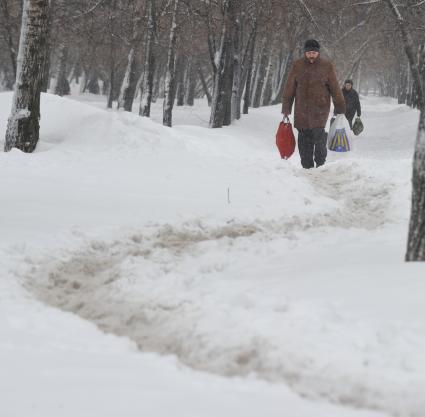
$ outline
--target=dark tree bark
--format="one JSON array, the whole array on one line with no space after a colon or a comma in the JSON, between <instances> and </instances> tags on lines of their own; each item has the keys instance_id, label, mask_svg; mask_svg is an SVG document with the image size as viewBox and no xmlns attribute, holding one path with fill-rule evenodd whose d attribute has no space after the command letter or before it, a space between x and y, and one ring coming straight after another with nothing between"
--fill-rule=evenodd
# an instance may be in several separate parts
<instances>
[{"instance_id":1,"label":"dark tree bark","mask_svg":"<svg viewBox=\"0 0 425 417\"><path fill-rule=\"evenodd\" d=\"M100 93L99 80L98 75L95 73L93 73L90 77L88 81L87 86L86 88L89 93L98 95Z\"/></svg>"},{"instance_id":2,"label":"dark tree bark","mask_svg":"<svg viewBox=\"0 0 425 417\"><path fill-rule=\"evenodd\" d=\"M197 77L196 69L198 65L194 57L192 55L189 59L187 71L187 77L185 97L185 101L186 105L190 106L194 106L194 101L196 89Z\"/></svg>"},{"instance_id":3,"label":"dark tree bark","mask_svg":"<svg viewBox=\"0 0 425 417\"><path fill-rule=\"evenodd\" d=\"M149 0L149 7L148 30L146 50L145 73L143 90L142 91L142 99L139 112L140 115L146 117L150 117L151 106L153 94L153 88L155 68L154 41L155 43L155 0Z\"/></svg>"},{"instance_id":4,"label":"dark tree bark","mask_svg":"<svg viewBox=\"0 0 425 417\"><path fill-rule=\"evenodd\" d=\"M425 261L425 110L421 109L420 118L417 134L413 164L412 187L412 200L407 249L406 257L406 261Z\"/></svg>"},{"instance_id":5,"label":"dark tree bark","mask_svg":"<svg viewBox=\"0 0 425 417\"><path fill-rule=\"evenodd\" d=\"M56 84L54 93L59 96L70 95L70 86L67 77L67 66L68 52L68 48L64 43L60 45L59 55L58 68L56 76Z\"/></svg>"},{"instance_id":6,"label":"dark tree bark","mask_svg":"<svg viewBox=\"0 0 425 417\"><path fill-rule=\"evenodd\" d=\"M40 99L45 55L49 0L25 0L23 8L21 32L17 64L17 75L12 110L8 122L5 144L5 151L9 151L14 147L26 152L33 152L39 140Z\"/></svg>"},{"instance_id":7,"label":"dark tree bark","mask_svg":"<svg viewBox=\"0 0 425 417\"><path fill-rule=\"evenodd\" d=\"M176 106L183 106L185 101L186 84L187 74L185 77L185 72L187 68L185 68L185 61L184 57L181 53L177 59L175 68L176 74L175 73L176 81L175 79L176 97Z\"/></svg>"},{"instance_id":8,"label":"dark tree bark","mask_svg":"<svg viewBox=\"0 0 425 417\"><path fill-rule=\"evenodd\" d=\"M223 81L224 89L223 101L224 107L223 126L229 126L232 122L232 95L233 81L234 71L233 67L234 61L233 52L233 35L230 35L230 41L229 45L226 49L226 53L224 73Z\"/></svg>"},{"instance_id":9,"label":"dark tree bark","mask_svg":"<svg viewBox=\"0 0 425 417\"><path fill-rule=\"evenodd\" d=\"M233 76L233 70L232 47L233 40L232 31L232 16L234 8L234 0L225 0L223 7L224 12L221 37L219 49L216 53L216 58L214 64L214 86L212 103L211 107L210 128L218 128L230 123L231 105L231 91Z\"/></svg>"},{"instance_id":10,"label":"dark tree bark","mask_svg":"<svg viewBox=\"0 0 425 417\"><path fill-rule=\"evenodd\" d=\"M115 80L115 67L113 63L111 63L110 69L109 80L109 84L108 97L107 108L111 108L112 110L115 91L114 92Z\"/></svg>"},{"instance_id":11,"label":"dark tree bark","mask_svg":"<svg viewBox=\"0 0 425 417\"><path fill-rule=\"evenodd\" d=\"M241 13L240 4L238 4L238 7L234 6L234 10L232 14L233 26L234 30L233 39L233 64L232 62L233 70L232 90L231 101L231 122L235 120L239 120L241 116L240 99L241 90L240 88L242 72L241 52L242 36L241 17Z\"/></svg>"},{"instance_id":12,"label":"dark tree bark","mask_svg":"<svg viewBox=\"0 0 425 417\"><path fill-rule=\"evenodd\" d=\"M207 98L208 104L210 107L212 103L212 97L208 87L208 85L205 79L205 77L202 70L201 65L198 65L197 72L203 88L203 90Z\"/></svg>"},{"instance_id":13,"label":"dark tree bark","mask_svg":"<svg viewBox=\"0 0 425 417\"><path fill-rule=\"evenodd\" d=\"M251 96L251 84L253 76L253 72L254 54L256 41L257 31L257 24L255 21L253 29L253 35L252 40L250 45L248 63L246 79L245 91L244 100L243 110L243 114L248 114L249 108L251 104L250 98Z\"/></svg>"},{"instance_id":14,"label":"dark tree bark","mask_svg":"<svg viewBox=\"0 0 425 417\"><path fill-rule=\"evenodd\" d=\"M0 9L2 13L3 17L3 36L6 43L8 47L8 49L12 71L12 81L8 83L13 85L16 78L17 68L17 61L16 50L13 39L13 34L8 2L7 0L0 0Z\"/></svg>"}]
</instances>

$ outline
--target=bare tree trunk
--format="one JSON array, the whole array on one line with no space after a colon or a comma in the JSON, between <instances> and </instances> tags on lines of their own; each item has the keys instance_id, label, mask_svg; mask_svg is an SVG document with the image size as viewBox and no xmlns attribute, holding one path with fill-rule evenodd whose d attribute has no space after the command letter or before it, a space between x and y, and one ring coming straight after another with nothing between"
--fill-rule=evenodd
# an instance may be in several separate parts
<instances>
[{"instance_id":1,"label":"bare tree trunk","mask_svg":"<svg viewBox=\"0 0 425 417\"><path fill-rule=\"evenodd\" d=\"M99 80L99 76L98 78L97 72L93 72L88 80L86 88L88 92L92 94L96 94L96 95L100 93Z\"/></svg>"},{"instance_id":2,"label":"bare tree trunk","mask_svg":"<svg viewBox=\"0 0 425 417\"><path fill-rule=\"evenodd\" d=\"M231 121L239 120L241 116L241 111L240 104L241 102L240 97L241 71L242 73L241 60L241 48L242 40L241 36L242 32L240 10L240 5L238 8L233 14L234 37L233 44L233 81L232 85L231 108Z\"/></svg>"},{"instance_id":3,"label":"bare tree trunk","mask_svg":"<svg viewBox=\"0 0 425 417\"><path fill-rule=\"evenodd\" d=\"M232 43L233 41L231 31L232 22L231 15L233 7L234 7L233 0L225 0L223 7L224 12L222 30L219 50L216 52L213 96L211 108L210 125L211 128L217 128L221 127L227 122L226 118L231 106L231 95L229 92L228 88L232 89L228 79L233 77L233 69L229 62L232 61L231 56Z\"/></svg>"},{"instance_id":4,"label":"bare tree trunk","mask_svg":"<svg viewBox=\"0 0 425 417\"><path fill-rule=\"evenodd\" d=\"M118 108L123 107L125 111L131 112L132 110L134 100L138 81L138 62L136 56L136 52L133 46L129 53L126 71L123 80L121 87L118 103Z\"/></svg>"},{"instance_id":5,"label":"bare tree trunk","mask_svg":"<svg viewBox=\"0 0 425 417\"><path fill-rule=\"evenodd\" d=\"M148 29L146 53L145 70L144 84L142 94L142 99L140 105L139 113L141 116L150 117L150 113L153 93L153 87L155 67L155 63L154 46L156 25L155 24L155 0L149 0L149 10Z\"/></svg>"},{"instance_id":6,"label":"bare tree trunk","mask_svg":"<svg viewBox=\"0 0 425 417\"><path fill-rule=\"evenodd\" d=\"M191 106L195 105L194 104L194 100L196 87L197 77L196 70L198 63L197 65L196 59L192 56L190 56L188 64L187 73L187 87L185 97L185 101L186 105Z\"/></svg>"},{"instance_id":7,"label":"bare tree trunk","mask_svg":"<svg viewBox=\"0 0 425 417\"><path fill-rule=\"evenodd\" d=\"M245 92L244 99L243 114L248 114L249 108L251 104L251 99L250 101L251 93L251 84L253 77L253 72L254 54L256 41L257 31L257 24L255 21L253 31L253 38L250 47L248 62L247 76L246 81Z\"/></svg>"},{"instance_id":8,"label":"bare tree trunk","mask_svg":"<svg viewBox=\"0 0 425 417\"><path fill-rule=\"evenodd\" d=\"M283 91L284 89L285 83L289 74L289 71L291 67L292 66L294 53L291 49L285 59L285 62L282 76L281 77L278 87L274 96L273 96L271 104L276 105L274 104L278 104L282 102Z\"/></svg>"},{"instance_id":9,"label":"bare tree trunk","mask_svg":"<svg viewBox=\"0 0 425 417\"><path fill-rule=\"evenodd\" d=\"M14 45L13 38L12 27L10 19L9 8L7 0L0 0L0 7L3 17L4 22L3 27L3 36L8 48L9 55L12 69L13 80L14 82L16 78L17 68L17 64L16 49ZM11 84L13 85L13 81Z\"/></svg>"},{"instance_id":10,"label":"bare tree trunk","mask_svg":"<svg viewBox=\"0 0 425 417\"><path fill-rule=\"evenodd\" d=\"M233 55L233 33L229 38L229 44L226 49L225 68L224 67L223 81L224 91L225 93L223 97L224 109L223 126L229 126L232 121L231 117L232 103L232 95L233 77L234 73L233 66L234 62Z\"/></svg>"},{"instance_id":11,"label":"bare tree trunk","mask_svg":"<svg viewBox=\"0 0 425 417\"><path fill-rule=\"evenodd\" d=\"M407 22L402 16L395 1L396 0L386 0L387 3L392 11L398 25L401 33L405 51L407 57L409 62L412 75L414 82L417 86L416 90L418 107L422 110L424 102L423 98L424 94L423 85L423 80L421 76L420 71L416 57L414 49L414 43L410 32L408 29Z\"/></svg>"},{"instance_id":12,"label":"bare tree trunk","mask_svg":"<svg viewBox=\"0 0 425 417\"><path fill-rule=\"evenodd\" d=\"M205 94L207 98L208 104L210 107L212 104L212 97L208 87L208 85L206 81L200 64L199 64L197 69L200 80Z\"/></svg>"},{"instance_id":13,"label":"bare tree trunk","mask_svg":"<svg viewBox=\"0 0 425 417\"><path fill-rule=\"evenodd\" d=\"M155 103L160 96L165 98L164 84L166 69L160 68L160 66L156 64L155 70L153 76L153 82L152 99L152 103Z\"/></svg>"},{"instance_id":14,"label":"bare tree trunk","mask_svg":"<svg viewBox=\"0 0 425 417\"><path fill-rule=\"evenodd\" d=\"M50 84L50 76L51 56L50 58L51 52L51 43L50 39L51 27L50 21L51 22L50 16L49 15L49 20L47 28L46 42L45 55L43 73L42 88L42 92L47 92L49 88ZM48 14L51 15L51 12Z\"/></svg>"},{"instance_id":15,"label":"bare tree trunk","mask_svg":"<svg viewBox=\"0 0 425 417\"><path fill-rule=\"evenodd\" d=\"M185 58L181 53L176 60L175 70L176 74L175 73L176 105L179 106L184 106L186 87L186 81L188 77L185 73L186 70L185 65Z\"/></svg>"},{"instance_id":16,"label":"bare tree trunk","mask_svg":"<svg viewBox=\"0 0 425 417\"><path fill-rule=\"evenodd\" d=\"M264 78L264 82L262 88L260 100L261 105L264 106L269 105L271 101L272 91L272 75L275 70L275 65L277 49L277 43L278 42L274 41L271 48L271 52L269 56L269 60L266 69L266 73Z\"/></svg>"},{"instance_id":17,"label":"bare tree trunk","mask_svg":"<svg viewBox=\"0 0 425 417\"><path fill-rule=\"evenodd\" d=\"M406 261L425 261L425 110L421 109L416 141L413 165L412 186L412 201L406 258Z\"/></svg>"},{"instance_id":18,"label":"bare tree trunk","mask_svg":"<svg viewBox=\"0 0 425 417\"><path fill-rule=\"evenodd\" d=\"M67 68L68 48L63 42L59 48L59 54L58 67L56 75L56 83L55 87L54 94L61 96L68 95L70 94L70 86L67 77Z\"/></svg>"},{"instance_id":19,"label":"bare tree trunk","mask_svg":"<svg viewBox=\"0 0 425 417\"><path fill-rule=\"evenodd\" d=\"M49 0L25 0L23 7L21 33L17 63L17 75L12 108L8 123L5 144L5 151L9 151L15 147L25 152L33 152L38 142L39 138L40 100L45 55Z\"/></svg>"},{"instance_id":20,"label":"bare tree trunk","mask_svg":"<svg viewBox=\"0 0 425 417\"><path fill-rule=\"evenodd\" d=\"M360 61L358 67L357 66L356 83L356 89L359 94L360 94L361 79L362 75L362 61Z\"/></svg>"},{"instance_id":21,"label":"bare tree trunk","mask_svg":"<svg viewBox=\"0 0 425 417\"><path fill-rule=\"evenodd\" d=\"M252 106L257 109L261 103L261 94L263 87L265 79L266 70L266 66L271 52L267 47L270 43L270 39L271 35L268 33L264 35L264 36L260 53L261 53L259 61L257 64L258 65L254 87L253 91L252 102Z\"/></svg>"},{"instance_id":22,"label":"bare tree trunk","mask_svg":"<svg viewBox=\"0 0 425 417\"><path fill-rule=\"evenodd\" d=\"M140 39L140 28L141 20L139 7L135 9L135 17L133 20L133 32L131 44L131 48L128 55L126 71L122 82L118 102L118 108L123 107L125 111L131 112L138 82L138 62L136 49Z\"/></svg>"},{"instance_id":23,"label":"bare tree trunk","mask_svg":"<svg viewBox=\"0 0 425 417\"><path fill-rule=\"evenodd\" d=\"M107 108L111 108L112 110L115 91L115 67L112 60L110 67L109 87L108 94Z\"/></svg>"},{"instance_id":24,"label":"bare tree trunk","mask_svg":"<svg viewBox=\"0 0 425 417\"><path fill-rule=\"evenodd\" d=\"M109 47L109 87L107 104L107 108L113 108L113 102L116 98L116 59L117 55L116 38L115 34L117 17L118 4L118 0L111 0L108 9L108 19L109 41L110 42Z\"/></svg>"},{"instance_id":25,"label":"bare tree trunk","mask_svg":"<svg viewBox=\"0 0 425 417\"><path fill-rule=\"evenodd\" d=\"M163 107L163 125L170 127L172 126L172 113L175 95L175 74L176 68L175 57L176 53L177 31L177 15L179 3L179 0L174 0L174 6L170 34L168 52L167 65L167 69L165 79L165 97Z\"/></svg>"}]
</instances>

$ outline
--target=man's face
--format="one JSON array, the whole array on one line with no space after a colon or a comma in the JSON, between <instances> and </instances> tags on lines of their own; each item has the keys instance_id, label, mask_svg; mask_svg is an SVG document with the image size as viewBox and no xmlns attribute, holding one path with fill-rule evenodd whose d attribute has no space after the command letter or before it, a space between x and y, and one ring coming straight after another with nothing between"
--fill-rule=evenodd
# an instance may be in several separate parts
<instances>
[{"instance_id":1,"label":"man's face","mask_svg":"<svg viewBox=\"0 0 425 417\"><path fill-rule=\"evenodd\" d=\"M314 63L318 57L319 56L319 52L313 51L309 51L305 53L306 57L309 61L310 63Z\"/></svg>"},{"instance_id":2,"label":"man's face","mask_svg":"<svg viewBox=\"0 0 425 417\"><path fill-rule=\"evenodd\" d=\"M345 85L345 89L348 91L350 91L352 89L352 85L350 83L346 83Z\"/></svg>"}]
</instances>

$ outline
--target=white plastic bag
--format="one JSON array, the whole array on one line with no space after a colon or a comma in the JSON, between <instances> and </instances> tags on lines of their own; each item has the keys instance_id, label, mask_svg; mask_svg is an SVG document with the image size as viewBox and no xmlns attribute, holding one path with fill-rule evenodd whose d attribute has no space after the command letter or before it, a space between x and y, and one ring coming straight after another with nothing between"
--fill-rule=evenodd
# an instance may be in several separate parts
<instances>
[{"instance_id":1,"label":"white plastic bag","mask_svg":"<svg viewBox=\"0 0 425 417\"><path fill-rule=\"evenodd\" d=\"M345 116L342 114L338 114L335 119L335 121L331 124L327 140L328 149L332 151L341 152L347 152L351 150L350 142L345 124Z\"/></svg>"}]
</instances>

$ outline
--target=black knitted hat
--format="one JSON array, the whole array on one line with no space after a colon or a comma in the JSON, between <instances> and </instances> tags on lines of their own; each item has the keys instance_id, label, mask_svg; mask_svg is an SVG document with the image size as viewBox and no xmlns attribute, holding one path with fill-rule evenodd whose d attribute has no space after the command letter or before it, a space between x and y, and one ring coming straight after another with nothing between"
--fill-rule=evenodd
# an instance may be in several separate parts
<instances>
[{"instance_id":1,"label":"black knitted hat","mask_svg":"<svg viewBox=\"0 0 425 417\"><path fill-rule=\"evenodd\" d=\"M306 41L304 47L305 52L313 51L318 52L320 52L320 43L313 39L310 39Z\"/></svg>"},{"instance_id":2,"label":"black knitted hat","mask_svg":"<svg viewBox=\"0 0 425 417\"><path fill-rule=\"evenodd\" d=\"M350 79L346 79L348 80L345 80L344 84L351 84L353 87L353 81Z\"/></svg>"}]
</instances>

